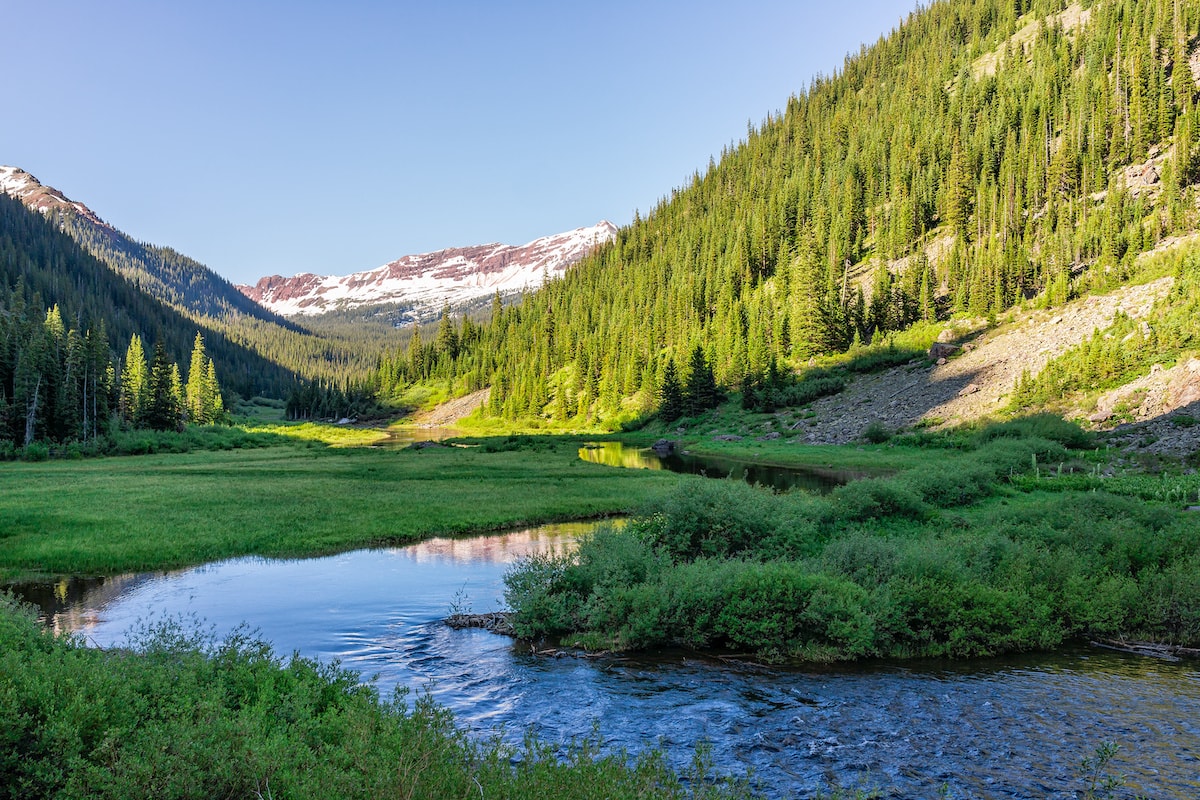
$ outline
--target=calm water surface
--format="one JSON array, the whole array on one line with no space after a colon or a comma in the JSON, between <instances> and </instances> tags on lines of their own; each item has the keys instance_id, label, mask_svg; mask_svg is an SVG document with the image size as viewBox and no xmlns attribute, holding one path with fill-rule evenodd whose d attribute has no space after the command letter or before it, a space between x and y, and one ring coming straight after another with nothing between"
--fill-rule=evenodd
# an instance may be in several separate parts
<instances>
[{"instance_id":1,"label":"calm water surface","mask_svg":"<svg viewBox=\"0 0 1200 800\"><path fill-rule=\"evenodd\" d=\"M580 448L579 456L582 460L612 466L643 469L667 470L679 473L701 475L712 478L740 480L780 492L795 489L812 492L825 493L851 480L865 476L860 472L812 467L787 467L768 465L715 456L674 452L667 455L660 455L650 448L636 448L612 441L588 444Z\"/></svg>"},{"instance_id":2,"label":"calm water surface","mask_svg":"<svg viewBox=\"0 0 1200 800\"><path fill-rule=\"evenodd\" d=\"M1169 662L1096 650L957 663L930 661L829 668L768 668L675 652L630 659L537 656L525 645L478 630L454 631L441 624L453 604L484 612L502 607L502 576L516 557L568 550L584 526L574 525L468 539L436 539L406 548L358 551L324 558L282 561L246 557L183 571L23 587L24 596L42 605L45 620L57 629L78 631L99 646L118 644L138 620L192 614L224 633L244 621L257 628L279 651L341 661L388 691L397 686L429 691L469 729L485 734L501 724L515 744L531 726L548 742L589 737L595 725L604 748L636 751L651 743L663 747L674 767L685 768L698 741L710 741L719 772L750 777L771 797L804 796L831 785L881 788L885 797L935 797L944 784L953 798L1072 798L1083 795L1078 763L1104 741L1122 746L1115 765L1132 790L1153 798L1200 798L1200 664Z\"/></svg>"}]
</instances>

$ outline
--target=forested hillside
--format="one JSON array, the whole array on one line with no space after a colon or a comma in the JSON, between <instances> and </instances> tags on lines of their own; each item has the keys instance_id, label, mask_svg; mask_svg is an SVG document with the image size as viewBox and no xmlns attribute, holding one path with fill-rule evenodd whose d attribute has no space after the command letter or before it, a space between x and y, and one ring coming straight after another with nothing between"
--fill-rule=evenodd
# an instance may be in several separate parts
<instances>
[{"instance_id":1,"label":"forested hillside","mask_svg":"<svg viewBox=\"0 0 1200 800\"><path fill-rule=\"evenodd\" d=\"M98 226L67 208L55 212L64 229L90 253L138 287L201 326L219 333L272 363L303 378L335 385L358 384L369 380L385 342L344 329L331 329L319 334L259 306L209 268L170 248L137 243L123 234ZM287 387L269 379L256 386L256 391L282 397Z\"/></svg>"},{"instance_id":2,"label":"forested hillside","mask_svg":"<svg viewBox=\"0 0 1200 800\"><path fill-rule=\"evenodd\" d=\"M257 354L222 331L200 324L142 291L83 250L80 245L39 212L29 210L18 201L0 193L0 312L14 321L23 316L24 309L32 309L41 314L57 305L63 325L82 334L104 328L103 354L96 355L97 360L107 360L109 350L120 354L135 335L149 343L162 342L171 361L187 364L197 331L201 331L224 387L248 395L273 390L280 395L297 380L295 374ZM6 338L4 344L6 351L13 340ZM14 397L12 387L8 387L7 398Z\"/></svg>"},{"instance_id":3,"label":"forested hillside","mask_svg":"<svg viewBox=\"0 0 1200 800\"><path fill-rule=\"evenodd\" d=\"M393 353L381 367L383 391L397 392L413 381L448 380L458 394L491 385L488 413L499 416L616 421L653 408L667 363L684 364L699 343L721 384L734 387L769 370L772 359L795 365L813 355L839 351L913 324L955 313L991 316L1026 298L1054 306L1084 292L1123 281L1135 255L1174 232L1198 227L1194 185L1198 177L1195 54L1200 5L1193 0L1102 0L1068 4L1059 0L947 0L915 13L893 34L849 57L835 76L821 77L650 212L620 232L617 241L515 307L494 309L490 323L459 330L447 325L437 338Z\"/></svg>"}]
</instances>

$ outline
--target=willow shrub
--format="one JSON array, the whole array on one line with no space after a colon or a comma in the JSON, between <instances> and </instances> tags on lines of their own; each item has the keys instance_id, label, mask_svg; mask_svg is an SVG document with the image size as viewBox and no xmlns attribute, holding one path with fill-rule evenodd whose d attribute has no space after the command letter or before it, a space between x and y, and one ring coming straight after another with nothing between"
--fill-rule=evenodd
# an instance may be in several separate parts
<instances>
[{"instance_id":1,"label":"willow shrub","mask_svg":"<svg viewBox=\"0 0 1200 800\"><path fill-rule=\"evenodd\" d=\"M1085 441L1044 420L955 436L962 448L931 450L927 464L893 477L858 480L821 497L797 493L777 495L733 481L691 480L650 505L623 531L605 530L583 540L574 556L529 561L510 572L508 597L520 634L594 647L642 648L675 645L751 650L767 658L848 659L877 656L970 656L1054 647L1073 637L1127 637L1200 644L1200 529L1190 515L1162 503L1110 494L1070 473L1071 445Z\"/></svg>"}]
</instances>

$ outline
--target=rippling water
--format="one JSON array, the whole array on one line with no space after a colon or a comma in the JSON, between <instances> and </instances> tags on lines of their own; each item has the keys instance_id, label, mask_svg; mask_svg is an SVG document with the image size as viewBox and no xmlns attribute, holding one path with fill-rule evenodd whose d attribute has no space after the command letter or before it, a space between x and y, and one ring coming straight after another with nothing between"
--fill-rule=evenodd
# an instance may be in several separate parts
<instances>
[{"instance_id":1,"label":"rippling water","mask_svg":"<svg viewBox=\"0 0 1200 800\"><path fill-rule=\"evenodd\" d=\"M649 744L663 747L673 766L686 767L698 742L710 741L718 772L749 777L771 796L805 795L829 786L878 787L889 797L934 797L944 785L953 798L1073 798L1081 795L1080 761L1106 741L1122 746L1112 769L1128 776L1128 790L1154 798L1200 798L1200 666L1084 648L1056 654L961 662L913 662L820 668L770 668L677 652L632 659L556 657L532 654L528 646L478 630L454 631L440 623L455 604L483 612L501 607L503 573L518 556L568 549L583 527L576 525L469 539L436 539L406 548L358 551L324 558L284 561L243 558L178 572L22 587L21 593L42 605L46 621L59 629L78 631L100 646L120 643L131 624L153 616L194 614L223 632L244 621L259 629L280 651L342 661L387 691L396 686L429 691L469 729L488 733L501 724L515 743L531 725L544 740L563 743L597 734L605 748L635 752Z\"/></svg>"}]
</instances>

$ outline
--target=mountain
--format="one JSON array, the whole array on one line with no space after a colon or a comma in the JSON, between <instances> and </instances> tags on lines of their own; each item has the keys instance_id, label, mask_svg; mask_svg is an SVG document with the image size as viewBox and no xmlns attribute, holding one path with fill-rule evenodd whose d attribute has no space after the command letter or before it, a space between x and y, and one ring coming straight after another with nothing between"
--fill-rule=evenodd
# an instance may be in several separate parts
<instances>
[{"instance_id":1,"label":"mountain","mask_svg":"<svg viewBox=\"0 0 1200 800\"><path fill-rule=\"evenodd\" d=\"M61 228L83 249L127 282L138 293L154 299L175 313L189 333L180 335L180 341L189 342L197 329L236 345L236 353L212 350L219 370L223 365L236 372L236 380L225 384L244 394L265 393L280 397L297 377L339 383L356 382L368 377L381 349L391 342L377 327L361 334L315 333L258 305L206 266L172 249L138 242L101 218L84 203L71 200L60 190L43 184L29 172L13 166L0 166L0 193L11 196ZM125 313L119 309L95 310L105 318ZM156 332L131 326L152 342ZM156 326L166 319L155 312Z\"/></svg>"},{"instance_id":2,"label":"mountain","mask_svg":"<svg viewBox=\"0 0 1200 800\"><path fill-rule=\"evenodd\" d=\"M83 203L71 200L56 188L43 185L36 177L18 167L0 166L0 190L22 201L27 207L60 217L69 233L88 250L155 297L182 310L207 317L221 317L236 314L297 329L290 323L249 300L229 282L203 265L172 249L137 242L102 219Z\"/></svg>"},{"instance_id":3,"label":"mountain","mask_svg":"<svg viewBox=\"0 0 1200 800\"><path fill-rule=\"evenodd\" d=\"M51 214L35 210L43 200L49 210L66 200L41 186L19 200L0 191L0 316L27 305L39 309L59 306L62 318L80 333L103 324L113 356L123 353L134 333L150 344L162 340L174 362L186 364L195 334L201 331L223 387L245 395L272 392L280 395L296 382L297 376L214 327L194 319L139 288L91 254L61 228ZM0 360L14 356L8 350L12 342L0 342ZM0 387L0 395L15 396ZM32 206L22 205L37 195Z\"/></svg>"},{"instance_id":4,"label":"mountain","mask_svg":"<svg viewBox=\"0 0 1200 800\"><path fill-rule=\"evenodd\" d=\"M115 230L96 215L92 210L82 203L71 201L55 188L43 185L37 178L20 168L0 165L0 191L22 201L28 207L46 214L59 211L70 210L85 219L98 228L115 235Z\"/></svg>"},{"instance_id":5,"label":"mountain","mask_svg":"<svg viewBox=\"0 0 1200 800\"><path fill-rule=\"evenodd\" d=\"M997 321L1013 307L1029 304L1052 308L1140 277L1139 255L1200 227L1199 9L1195 2L1012 0L942 0L915 11L891 34L849 56L834 74L816 78L740 141L567 273L475 329L390 355L380 369L383 391L402 391L409 382L444 381L456 395L491 386L485 413L511 418L618 424L652 412L668 366L685 364L698 344L722 386L738 388L780 364L798 371L816 359L909 336L917 344L964 319Z\"/></svg>"},{"instance_id":6,"label":"mountain","mask_svg":"<svg viewBox=\"0 0 1200 800\"><path fill-rule=\"evenodd\" d=\"M304 272L288 279L278 275L261 278L255 286L237 286L249 298L283 317L314 315L368 306L389 305L404 306L409 319L426 319L437 314L445 304L457 308L496 294L509 295L539 287L547 276L560 276L567 268L615 237L618 228L603 220L596 225L537 239L521 246L491 244L441 250L436 252L405 256L376 269L343 276L321 276Z\"/></svg>"}]
</instances>

